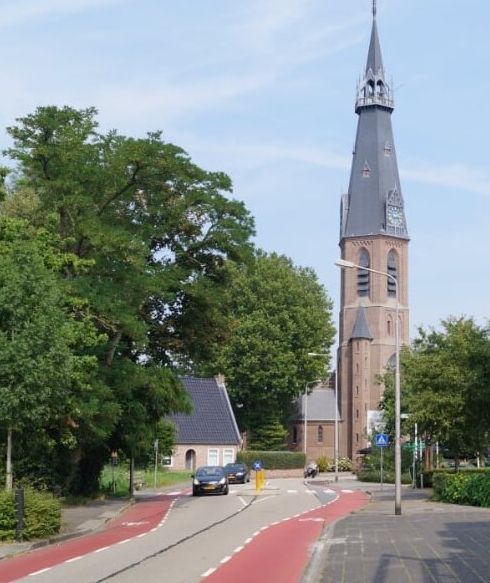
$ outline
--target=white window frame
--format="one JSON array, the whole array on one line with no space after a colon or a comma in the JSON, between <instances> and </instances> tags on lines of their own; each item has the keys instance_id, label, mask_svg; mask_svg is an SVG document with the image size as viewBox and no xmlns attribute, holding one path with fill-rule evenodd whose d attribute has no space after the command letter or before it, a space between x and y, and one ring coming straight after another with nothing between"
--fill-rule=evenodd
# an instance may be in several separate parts
<instances>
[{"instance_id":1,"label":"white window frame","mask_svg":"<svg viewBox=\"0 0 490 583\"><path fill-rule=\"evenodd\" d=\"M161 465L164 467L173 467L174 465L174 460L173 456L161 456Z\"/></svg>"},{"instance_id":2,"label":"white window frame","mask_svg":"<svg viewBox=\"0 0 490 583\"><path fill-rule=\"evenodd\" d=\"M213 466L214 465L220 465L219 463L220 453L219 448L208 448L207 457L207 465Z\"/></svg>"},{"instance_id":3,"label":"white window frame","mask_svg":"<svg viewBox=\"0 0 490 583\"><path fill-rule=\"evenodd\" d=\"M233 448L223 448L223 466L227 464L228 463L234 463L235 459L235 449Z\"/></svg>"}]
</instances>

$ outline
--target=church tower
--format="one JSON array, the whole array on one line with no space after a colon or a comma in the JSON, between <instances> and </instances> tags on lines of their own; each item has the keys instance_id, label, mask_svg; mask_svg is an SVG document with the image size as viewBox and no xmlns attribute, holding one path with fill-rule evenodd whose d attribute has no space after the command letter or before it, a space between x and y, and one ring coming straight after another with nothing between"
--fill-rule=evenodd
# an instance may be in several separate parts
<instances>
[{"instance_id":1,"label":"church tower","mask_svg":"<svg viewBox=\"0 0 490 583\"><path fill-rule=\"evenodd\" d=\"M397 302L396 286L398 291L399 325L400 345L409 342L408 278L408 235L391 122L394 105L392 89L384 70L376 20L376 3L373 1L373 24L366 68L358 87L355 107L358 123L348 193L342 196L340 218L340 247L342 259L388 274L396 278L397 286L387 276L360 269L342 269L337 369L339 373L339 389L342 424L342 433L339 445L340 455L356 459L358 450L368 446L371 423L375 417L383 390L376 377L395 360L395 322Z\"/></svg>"}]
</instances>

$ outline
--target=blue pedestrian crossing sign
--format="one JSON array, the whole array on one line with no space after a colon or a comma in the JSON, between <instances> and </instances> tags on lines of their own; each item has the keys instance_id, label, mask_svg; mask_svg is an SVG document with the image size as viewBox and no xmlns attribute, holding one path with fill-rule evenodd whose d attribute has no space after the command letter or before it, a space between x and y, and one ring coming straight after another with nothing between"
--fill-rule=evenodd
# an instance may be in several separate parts
<instances>
[{"instance_id":1,"label":"blue pedestrian crossing sign","mask_svg":"<svg viewBox=\"0 0 490 583\"><path fill-rule=\"evenodd\" d=\"M256 471L258 471L262 469L262 461L260 460L255 460L253 463L253 469Z\"/></svg>"},{"instance_id":2,"label":"blue pedestrian crossing sign","mask_svg":"<svg viewBox=\"0 0 490 583\"><path fill-rule=\"evenodd\" d=\"M375 434L375 445L378 447L387 447L389 442L389 438L388 434L379 433L381 434Z\"/></svg>"}]
</instances>

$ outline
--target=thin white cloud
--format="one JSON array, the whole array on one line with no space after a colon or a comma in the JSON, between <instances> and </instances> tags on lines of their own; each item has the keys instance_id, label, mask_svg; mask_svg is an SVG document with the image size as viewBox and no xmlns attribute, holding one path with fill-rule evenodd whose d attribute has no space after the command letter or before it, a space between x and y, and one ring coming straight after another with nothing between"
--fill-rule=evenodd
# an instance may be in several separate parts
<instances>
[{"instance_id":1,"label":"thin white cloud","mask_svg":"<svg viewBox=\"0 0 490 583\"><path fill-rule=\"evenodd\" d=\"M293 162L348 172L351 164L351 157L340 154L333 149L319 148L304 146L284 146L276 144L256 143L224 143L202 142L187 135L186 140L187 147L193 151L211 153L222 158L231 157L235 162L239 159L241 165L248 169L259 168L269 164L284 162ZM436 185L473 193L477 194L490 195L490 173L486 172L460 164L444 166L431 166L413 163L408 167L401 167L400 172L403 179L427 185Z\"/></svg>"},{"instance_id":2,"label":"thin white cloud","mask_svg":"<svg viewBox=\"0 0 490 583\"><path fill-rule=\"evenodd\" d=\"M38 0L18 1L10 3L8 6L2 6L0 13L0 27L12 26L29 20L45 16L49 16L63 14L72 14L112 4L119 4L122 0Z\"/></svg>"},{"instance_id":3,"label":"thin white cloud","mask_svg":"<svg viewBox=\"0 0 490 583\"><path fill-rule=\"evenodd\" d=\"M461 164L455 164L446 166L412 166L401 169L401 175L408 180L425 184L429 184L452 188L464 191L490 196L490 173Z\"/></svg>"}]
</instances>

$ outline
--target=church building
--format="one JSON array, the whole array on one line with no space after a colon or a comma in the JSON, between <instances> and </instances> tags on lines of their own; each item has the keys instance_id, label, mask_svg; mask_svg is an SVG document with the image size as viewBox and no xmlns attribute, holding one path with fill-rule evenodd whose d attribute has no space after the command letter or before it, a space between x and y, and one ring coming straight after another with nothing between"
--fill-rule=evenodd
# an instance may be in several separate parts
<instances>
[{"instance_id":1,"label":"church building","mask_svg":"<svg viewBox=\"0 0 490 583\"><path fill-rule=\"evenodd\" d=\"M381 273L355 268L341 268L341 291L337 363L341 424L339 455L356 460L359 451L369 445L369 434L373 429L383 388L377 378L390 365L394 366L396 338L396 312L399 319L399 346L409 342L408 269L408 247L409 239L398 169L391 119L394 108L393 91L384 70L376 20L376 5L374 1L372 31L365 71L358 87L355 109L358 122L348 193L342 196L340 216L340 259Z\"/></svg>"}]
</instances>

